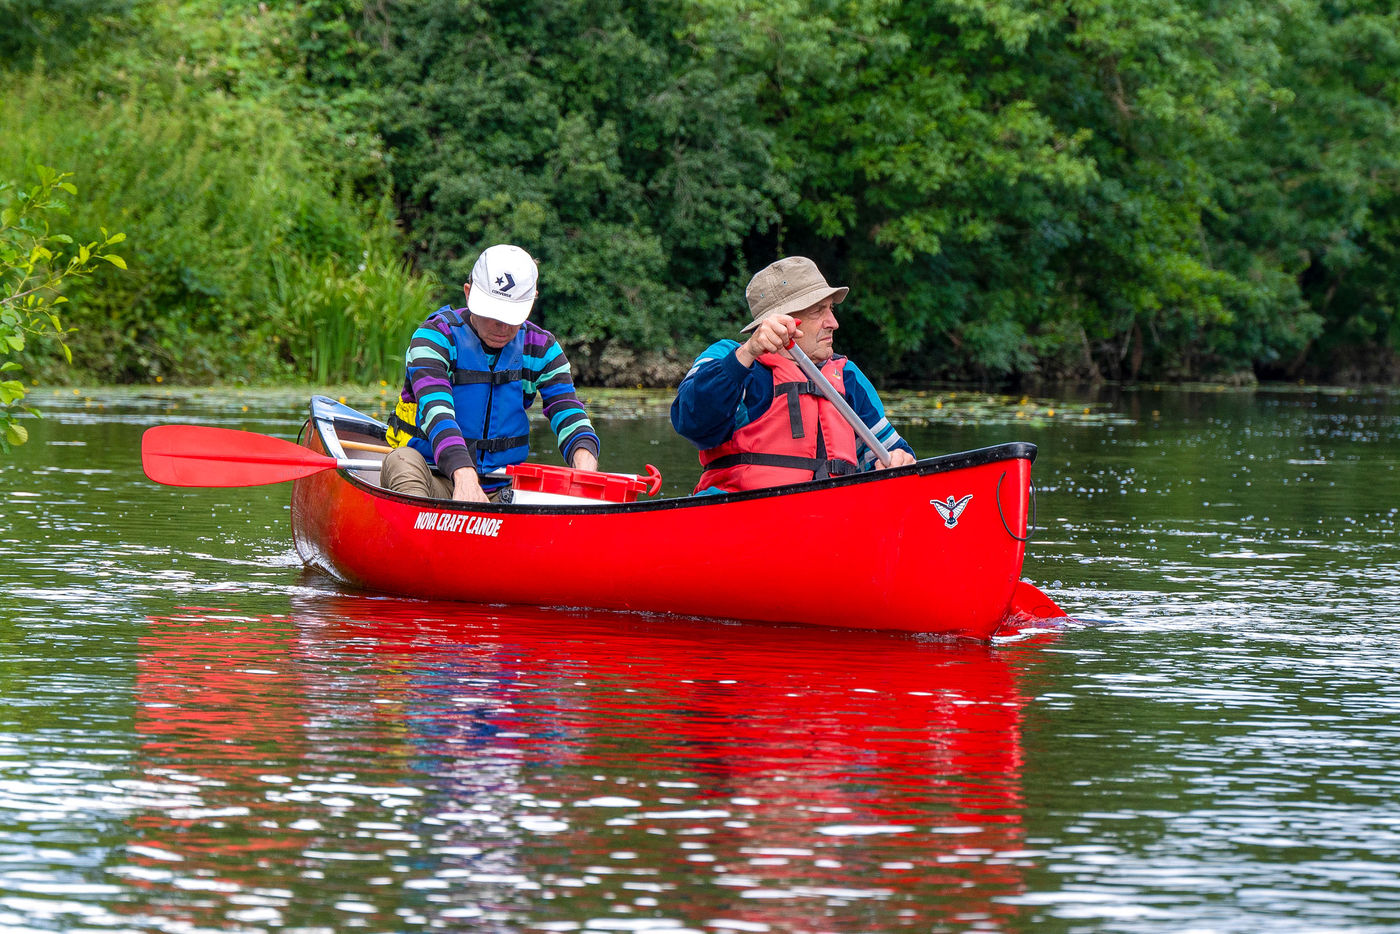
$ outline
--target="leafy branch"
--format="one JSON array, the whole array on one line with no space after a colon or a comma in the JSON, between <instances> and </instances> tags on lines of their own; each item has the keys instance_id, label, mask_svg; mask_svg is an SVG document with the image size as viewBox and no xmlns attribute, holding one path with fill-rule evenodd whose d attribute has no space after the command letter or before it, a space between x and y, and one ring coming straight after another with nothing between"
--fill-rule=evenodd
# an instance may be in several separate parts
<instances>
[{"instance_id":1,"label":"leafy branch","mask_svg":"<svg viewBox=\"0 0 1400 934\"><path fill-rule=\"evenodd\" d=\"M52 331L69 365L73 356L63 337L65 329L57 308L68 301L61 291L65 283L92 276L102 262L126 270L125 259L107 249L125 240L125 234L101 230L102 240L75 245L73 236L52 230L49 218L69 211L64 195L77 196L77 188L69 180L74 174L37 166L37 184L26 188L10 181L0 181L0 361L0 452L9 453L12 447L28 440L27 428L17 419L21 413L39 414L23 404L28 389L18 376L23 364L10 358L24 350L29 339Z\"/></svg>"}]
</instances>

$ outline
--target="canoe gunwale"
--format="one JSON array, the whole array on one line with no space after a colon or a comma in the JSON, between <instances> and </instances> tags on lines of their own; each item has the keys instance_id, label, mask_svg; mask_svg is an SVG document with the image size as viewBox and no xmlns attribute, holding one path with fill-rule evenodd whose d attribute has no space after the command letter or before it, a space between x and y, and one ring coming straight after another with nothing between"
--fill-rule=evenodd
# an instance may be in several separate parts
<instances>
[{"instance_id":1,"label":"canoe gunwale","mask_svg":"<svg viewBox=\"0 0 1400 934\"><path fill-rule=\"evenodd\" d=\"M1035 462L1037 446L1028 442L1008 442L1002 444L919 460L912 464L888 469L743 492L710 494L642 500L629 503L569 504L515 504L471 503L417 496L392 491L367 481L347 469L336 470L344 480L369 495L410 505L430 506L440 509L487 513L584 515L641 512L656 510L699 508L891 480L910 475L923 476L1019 459ZM329 449L323 425L329 419L313 419L321 445Z\"/></svg>"},{"instance_id":2,"label":"canoe gunwale","mask_svg":"<svg viewBox=\"0 0 1400 934\"><path fill-rule=\"evenodd\" d=\"M1006 461L1023 459L1034 464L1038 446L1029 442L1006 442L1001 444L917 460L913 464L881 470L748 491L639 500L630 503L566 504L479 504L415 496L389 490L365 480L346 468L337 471L344 480L369 495L410 505L428 505L440 509L488 513L584 515L641 512L664 509L694 508L804 493L890 480L912 475L922 476ZM327 397L317 395L312 398L312 414L304 428L314 426L321 444L331 455L342 456L337 432L347 430L368 434L382 433L387 427L384 423Z\"/></svg>"}]
</instances>

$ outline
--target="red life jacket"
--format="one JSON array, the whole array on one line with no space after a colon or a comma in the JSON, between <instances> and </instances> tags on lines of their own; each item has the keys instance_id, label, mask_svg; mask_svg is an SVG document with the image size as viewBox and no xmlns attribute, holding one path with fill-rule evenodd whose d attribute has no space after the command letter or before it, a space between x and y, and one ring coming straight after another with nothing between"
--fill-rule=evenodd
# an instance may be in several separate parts
<instances>
[{"instance_id":1,"label":"red life jacket","mask_svg":"<svg viewBox=\"0 0 1400 934\"><path fill-rule=\"evenodd\" d=\"M789 357L765 353L756 361L771 371L774 382L773 401L765 413L739 429L724 443L699 453L703 471L695 492L712 487L731 492L763 488L858 472L855 431ZM844 365L847 358L834 356L820 369L839 393L844 394Z\"/></svg>"}]
</instances>

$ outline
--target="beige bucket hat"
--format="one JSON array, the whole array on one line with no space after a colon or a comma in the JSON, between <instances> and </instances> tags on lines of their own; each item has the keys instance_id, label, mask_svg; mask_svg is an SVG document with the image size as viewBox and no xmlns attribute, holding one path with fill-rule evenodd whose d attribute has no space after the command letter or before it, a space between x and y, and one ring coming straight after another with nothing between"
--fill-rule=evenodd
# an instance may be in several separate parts
<instances>
[{"instance_id":1,"label":"beige bucket hat","mask_svg":"<svg viewBox=\"0 0 1400 934\"><path fill-rule=\"evenodd\" d=\"M757 327L766 318L779 314L792 314L803 310L830 296L839 304L848 295L849 287L833 287L829 285L814 262L806 257L793 256L778 260L756 273L748 284L745 293L754 321L742 329L742 333L748 333Z\"/></svg>"}]
</instances>

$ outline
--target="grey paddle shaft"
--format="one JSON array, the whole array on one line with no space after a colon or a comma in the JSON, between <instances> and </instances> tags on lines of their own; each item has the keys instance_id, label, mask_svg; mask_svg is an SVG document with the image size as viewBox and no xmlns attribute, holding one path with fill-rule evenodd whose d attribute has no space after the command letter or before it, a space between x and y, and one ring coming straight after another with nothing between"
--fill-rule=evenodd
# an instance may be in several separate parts
<instances>
[{"instance_id":1,"label":"grey paddle shaft","mask_svg":"<svg viewBox=\"0 0 1400 934\"><path fill-rule=\"evenodd\" d=\"M891 464L891 457L889 452L831 384L801 348L794 342L787 349L794 360L822 394L832 403L852 427L860 438L886 467Z\"/></svg>"}]
</instances>

